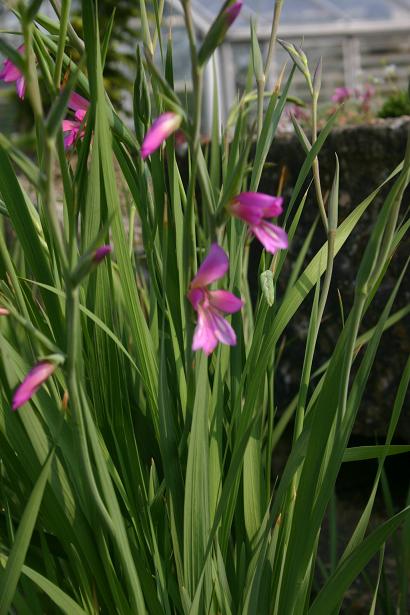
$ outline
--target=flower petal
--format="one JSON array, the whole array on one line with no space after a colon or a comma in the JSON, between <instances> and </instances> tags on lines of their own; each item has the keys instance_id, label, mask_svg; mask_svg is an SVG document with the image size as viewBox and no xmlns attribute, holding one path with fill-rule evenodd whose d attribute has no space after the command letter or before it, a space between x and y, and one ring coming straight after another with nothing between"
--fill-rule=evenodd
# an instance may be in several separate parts
<instances>
[{"instance_id":1,"label":"flower petal","mask_svg":"<svg viewBox=\"0 0 410 615\"><path fill-rule=\"evenodd\" d=\"M87 112L87 109L80 109L75 112L75 117L80 123L83 122Z\"/></svg>"},{"instance_id":2,"label":"flower petal","mask_svg":"<svg viewBox=\"0 0 410 615\"><path fill-rule=\"evenodd\" d=\"M236 345L237 340L236 335L233 329L226 319L221 316L216 310L208 309L208 321L212 322L213 333L219 342L229 345Z\"/></svg>"},{"instance_id":3,"label":"flower petal","mask_svg":"<svg viewBox=\"0 0 410 615\"><path fill-rule=\"evenodd\" d=\"M12 406L13 410L17 409L29 400L35 394L38 389L51 375L56 370L56 365L47 361L44 361L37 364L27 375L21 384L17 389L13 397Z\"/></svg>"},{"instance_id":4,"label":"flower petal","mask_svg":"<svg viewBox=\"0 0 410 615\"><path fill-rule=\"evenodd\" d=\"M211 305L221 311L229 313L234 313L240 310L244 303L241 299L237 297L233 294L228 291L222 290L218 290L214 291L208 291L209 301Z\"/></svg>"},{"instance_id":5,"label":"flower petal","mask_svg":"<svg viewBox=\"0 0 410 615\"><path fill-rule=\"evenodd\" d=\"M205 259L202 263L191 283L191 288L199 288L204 287L219 279L225 275L228 269L229 265L228 257L222 248L217 244L212 244L209 252Z\"/></svg>"},{"instance_id":6,"label":"flower petal","mask_svg":"<svg viewBox=\"0 0 410 615\"><path fill-rule=\"evenodd\" d=\"M112 246L108 244L101 246L95 250L92 261L98 264L106 257L106 256L112 252Z\"/></svg>"},{"instance_id":7,"label":"flower petal","mask_svg":"<svg viewBox=\"0 0 410 615\"><path fill-rule=\"evenodd\" d=\"M199 303L204 299L204 291L200 288L192 288L194 289L190 289L187 295L190 302L195 310L196 310L197 312Z\"/></svg>"},{"instance_id":8,"label":"flower petal","mask_svg":"<svg viewBox=\"0 0 410 615\"><path fill-rule=\"evenodd\" d=\"M89 105L89 101L82 97L82 96L75 92L73 92L70 97L68 104L68 106L71 110L76 111L85 111L88 109Z\"/></svg>"},{"instance_id":9,"label":"flower petal","mask_svg":"<svg viewBox=\"0 0 410 615\"><path fill-rule=\"evenodd\" d=\"M251 226L251 230L268 252L273 254L280 250L288 247L288 238L286 232L281 228L263 220L259 225Z\"/></svg>"},{"instance_id":10,"label":"flower petal","mask_svg":"<svg viewBox=\"0 0 410 615\"><path fill-rule=\"evenodd\" d=\"M21 77L22 75L21 71L13 64L10 60L6 59L3 65L3 68L0 74L0 78L6 83L10 83L15 81Z\"/></svg>"},{"instance_id":11,"label":"flower petal","mask_svg":"<svg viewBox=\"0 0 410 615\"><path fill-rule=\"evenodd\" d=\"M16 81L16 90L18 95L20 99L24 99L26 84L24 76L20 76Z\"/></svg>"},{"instance_id":12,"label":"flower petal","mask_svg":"<svg viewBox=\"0 0 410 615\"><path fill-rule=\"evenodd\" d=\"M243 0L237 0L237 1L232 4L232 5L225 9L224 15L226 16L227 20L229 26L231 26L238 16L242 8L243 4Z\"/></svg>"},{"instance_id":13,"label":"flower petal","mask_svg":"<svg viewBox=\"0 0 410 615\"><path fill-rule=\"evenodd\" d=\"M174 132L178 129L181 123L182 119L178 114L171 112L166 112L159 116L152 124L145 137L140 150L141 156L144 159L150 155L159 148L162 143Z\"/></svg>"},{"instance_id":14,"label":"flower petal","mask_svg":"<svg viewBox=\"0 0 410 615\"><path fill-rule=\"evenodd\" d=\"M262 218L267 217L276 217L280 215L283 210L282 206L283 198L257 192L244 192L234 198L230 207L231 212L237 217L252 225L259 223Z\"/></svg>"},{"instance_id":15,"label":"flower petal","mask_svg":"<svg viewBox=\"0 0 410 615\"><path fill-rule=\"evenodd\" d=\"M199 307L198 322L194 333L192 346L192 350L195 351L202 349L207 356L216 348L218 341L213 329L213 321L209 317L208 313Z\"/></svg>"}]
</instances>

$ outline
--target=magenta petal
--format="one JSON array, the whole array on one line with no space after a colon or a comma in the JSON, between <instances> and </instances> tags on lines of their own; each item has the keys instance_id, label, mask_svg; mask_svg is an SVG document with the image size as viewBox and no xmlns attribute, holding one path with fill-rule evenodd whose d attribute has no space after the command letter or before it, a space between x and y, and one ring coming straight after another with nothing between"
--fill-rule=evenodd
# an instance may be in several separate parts
<instances>
[{"instance_id":1,"label":"magenta petal","mask_svg":"<svg viewBox=\"0 0 410 615\"><path fill-rule=\"evenodd\" d=\"M45 361L36 365L27 375L21 384L17 389L13 397L12 406L13 410L16 410L29 400L35 394L38 389L50 376L56 368L55 364Z\"/></svg>"},{"instance_id":2,"label":"magenta petal","mask_svg":"<svg viewBox=\"0 0 410 615\"><path fill-rule=\"evenodd\" d=\"M20 99L24 99L26 85L25 78L22 76L17 79L16 84L16 90L18 95Z\"/></svg>"},{"instance_id":3,"label":"magenta petal","mask_svg":"<svg viewBox=\"0 0 410 615\"><path fill-rule=\"evenodd\" d=\"M236 335L233 329L229 323L218 312L211 309L208 313L208 318L212 323L213 333L219 342L229 345L236 345L237 340Z\"/></svg>"},{"instance_id":4,"label":"magenta petal","mask_svg":"<svg viewBox=\"0 0 410 615\"><path fill-rule=\"evenodd\" d=\"M243 0L239 0L235 2L225 10L225 15L226 15L229 26L231 26L238 16L242 8L243 2Z\"/></svg>"},{"instance_id":5,"label":"magenta petal","mask_svg":"<svg viewBox=\"0 0 410 615\"><path fill-rule=\"evenodd\" d=\"M222 248L217 244L212 244L209 252L191 283L191 288L199 288L204 287L219 279L225 275L228 269L229 265L228 257Z\"/></svg>"},{"instance_id":6,"label":"magenta petal","mask_svg":"<svg viewBox=\"0 0 410 615\"><path fill-rule=\"evenodd\" d=\"M6 83L10 83L15 81L21 77L22 77L22 72L8 59L4 62L3 69L0 74L0 78Z\"/></svg>"},{"instance_id":7,"label":"magenta petal","mask_svg":"<svg viewBox=\"0 0 410 615\"><path fill-rule=\"evenodd\" d=\"M67 132L72 130L76 130L78 131L80 124L78 121L74 120L68 120L66 119L62 121L62 128L63 132Z\"/></svg>"},{"instance_id":8,"label":"magenta petal","mask_svg":"<svg viewBox=\"0 0 410 615\"><path fill-rule=\"evenodd\" d=\"M264 217L276 217L280 215L283 210L282 206L284 198L257 192L245 192L240 194L233 199L232 208L236 216L240 217L249 224L254 224Z\"/></svg>"},{"instance_id":9,"label":"magenta petal","mask_svg":"<svg viewBox=\"0 0 410 615\"><path fill-rule=\"evenodd\" d=\"M259 225L250 227L252 231L268 252L273 254L280 250L288 247L288 238L286 232L281 228L263 220Z\"/></svg>"},{"instance_id":10,"label":"magenta petal","mask_svg":"<svg viewBox=\"0 0 410 615\"><path fill-rule=\"evenodd\" d=\"M244 193L237 196L230 206L230 210L233 215L250 225L258 225L264 217L277 217L283 212L282 205L283 200L282 197L274 197L258 193Z\"/></svg>"},{"instance_id":11,"label":"magenta petal","mask_svg":"<svg viewBox=\"0 0 410 615\"><path fill-rule=\"evenodd\" d=\"M75 117L80 123L83 122L84 119L86 115L87 111L86 109L80 109L75 112Z\"/></svg>"},{"instance_id":12,"label":"magenta petal","mask_svg":"<svg viewBox=\"0 0 410 615\"><path fill-rule=\"evenodd\" d=\"M96 263L100 263L106 256L112 252L112 246L108 244L106 245L101 246L95 250L93 257L93 261Z\"/></svg>"},{"instance_id":13,"label":"magenta petal","mask_svg":"<svg viewBox=\"0 0 410 615\"><path fill-rule=\"evenodd\" d=\"M205 293L204 292L201 288L194 288L189 291L187 295L190 302L195 310L198 310L198 307L200 303L204 298Z\"/></svg>"},{"instance_id":14,"label":"magenta petal","mask_svg":"<svg viewBox=\"0 0 410 615\"><path fill-rule=\"evenodd\" d=\"M78 131L79 130L71 130L71 131L67 133L64 137L64 147L65 149L69 149L75 142L77 137Z\"/></svg>"},{"instance_id":15,"label":"magenta petal","mask_svg":"<svg viewBox=\"0 0 410 615\"><path fill-rule=\"evenodd\" d=\"M209 301L211 305L221 311L229 313L234 313L240 310L243 305L243 301L228 291L222 290L218 290L214 291L209 291Z\"/></svg>"},{"instance_id":16,"label":"magenta petal","mask_svg":"<svg viewBox=\"0 0 410 615\"><path fill-rule=\"evenodd\" d=\"M181 123L182 119L180 116L172 112L166 112L158 117L153 123L146 135L142 144L140 152L143 159L150 155L159 148L162 143L174 132L178 129Z\"/></svg>"},{"instance_id":17,"label":"magenta petal","mask_svg":"<svg viewBox=\"0 0 410 615\"><path fill-rule=\"evenodd\" d=\"M16 84L17 92L20 98L24 98L25 88L25 82L24 78L20 69L15 66L10 59L6 58L3 64L3 68L0 72L0 80L2 80L6 83L17 82ZM17 49L20 54L24 53L24 45L22 45Z\"/></svg>"},{"instance_id":18,"label":"magenta petal","mask_svg":"<svg viewBox=\"0 0 410 615\"><path fill-rule=\"evenodd\" d=\"M277 217L281 215L283 211L283 197L279 197L275 196L277 197L271 197L271 204L265 208L264 213L264 217Z\"/></svg>"},{"instance_id":19,"label":"magenta petal","mask_svg":"<svg viewBox=\"0 0 410 615\"><path fill-rule=\"evenodd\" d=\"M199 308L198 322L194 333L192 346L192 350L195 351L202 349L207 356L216 348L218 341L213 329L213 324L207 312Z\"/></svg>"},{"instance_id":20,"label":"magenta petal","mask_svg":"<svg viewBox=\"0 0 410 615\"><path fill-rule=\"evenodd\" d=\"M71 110L76 111L85 111L88 109L90 102L77 93L73 92L70 97L68 104L68 106Z\"/></svg>"},{"instance_id":21,"label":"magenta petal","mask_svg":"<svg viewBox=\"0 0 410 615\"><path fill-rule=\"evenodd\" d=\"M71 147L74 143L76 141L79 130L80 124L78 121L70 120L63 120L62 125L62 129L65 134L64 137L64 148L67 149Z\"/></svg>"},{"instance_id":22,"label":"magenta petal","mask_svg":"<svg viewBox=\"0 0 410 615\"><path fill-rule=\"evenodd\" d=\"M255 225L260 223L263 218L264 213L262 208L257 206L244 204L240 203L237 199L229 207L231 214L250 225Z\"/></svg>"}]
</instances>

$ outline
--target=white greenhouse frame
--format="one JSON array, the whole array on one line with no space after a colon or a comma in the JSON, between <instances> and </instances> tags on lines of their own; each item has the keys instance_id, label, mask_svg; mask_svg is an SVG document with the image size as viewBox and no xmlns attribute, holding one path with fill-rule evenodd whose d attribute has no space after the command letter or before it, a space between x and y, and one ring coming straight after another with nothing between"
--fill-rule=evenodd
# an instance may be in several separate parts
<instances>
[{"instance_id":1,"label":"white greenhouse frame","mask_svg":"<svg viewBox=\"0 0 410 615\"><path fill-rule=\"evenodd\" d=\"M339 85L343 85L353 88L359 85L359 76L362 72L364 65L369 65L369 51L362 52L362 47L388 40L393 41L404 48L400 62L404 65L398 77L401 86L405 86L410 75L410 0L386 0L387 5L392 9L392 17L385 20L372 20L354 19L327 0L310 0L314 6L332 14L332 20L325 23L280 24L278 36L286 40L299 43L303 40L304 50L336 47L340 50L342 66ZM270 23L272 16L274 0L272 0L272 12L260 15L246 3L243 9L239 25L234 24L227 34L224 42L214 55L215 74L210 61L206 70L204 88L204 111L203 126L205 133L210 130L215 76L218 82L220 116L223 123L237 94L235 58L235 46L239 44L250 44L250 28L244 25L244 19L256 19L258 38L262 45L268 43L270 36ZM214 16L206 7L206 2L193 0L193 19L199 40L203 38L212 23ZM179 0L165 0L172 11L182 12ZM181 16L176 14L168 19L170 24L181 26L183 22ZM277 65L281 64L285 54L277 52ZM270 78L273 83L278 68L274 65ZM326 88L326 72L324 78L324 88Z\"/></svg>"}]
</instances>

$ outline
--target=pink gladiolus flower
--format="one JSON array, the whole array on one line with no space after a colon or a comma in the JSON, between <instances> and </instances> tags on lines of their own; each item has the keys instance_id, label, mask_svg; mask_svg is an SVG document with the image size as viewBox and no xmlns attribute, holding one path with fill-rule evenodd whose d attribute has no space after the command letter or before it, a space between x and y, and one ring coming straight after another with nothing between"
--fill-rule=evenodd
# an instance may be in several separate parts
<instances>
[{"instance_id":1,"label":"pink gladiolus flower","mask_svg":"<svg viewBox=\"0 0 410 615\"><path fill-rule=\"evenodd\" d=\"M246 192L240 194L234 198L229 207L231 214L247 223L250 227L250 231L256 236L268 252L275 254L279 249L288 248L288 238L286 232L281 228L265 220L265 218L270 218L279 216L282 212L282 208L283 198L255 192Z\"/></svg>"},{"instance_id":2,"label":"pink gladiolus flower","mask_svg":"<svg viewBox=\"0 0 410 615\"><path fill-rule=\"evenodd\" d=\"M0 72L0 80L2 80L6 83L16 82L16 90L18 95L20 99L24 99L26 83L25 85L25 79L21 71L8 59L6 59L3 64L3 68ZM24 45L22 45L17 49L20 54L24 54Z\"/></svg>"},{"instance_id":3,"label":"pink gladiolus flower","mask_svg":"<svg viewBox=\"0 0 410 615\"><path fill-rule=\"evenodd\" d=\"M8 309L1 307L0 308L0 316L6 316L10 315L10 313Z\"/></svg>"},{"instance_id":4,"label":"pink gladiolus flower","mask_svg":"<svg viewBox=\"0 0 410 615\"><path fill-rule=\"evenodd\" d=\"M242 8L243 4L243 0L238 0L238 1L234 3L226 9L224 13L227 18L227 19L229 26L231 26L238 16Z\"/></svg>"},{"instance_id":5,"label":"pink gladiolus flower","mask_svg":"<svg viewBox=\"0 0 410 615\"><path fill-rule=\"evenodd\" d=\"M332 101L338 104L340 104L351 98L352 94L353 93L351 89L346 87L339 87L335 89L334 93L331 98Z\"/></svg>"},{"instance_id":6,"label":"pink gladiolus flower","mask_svg":"<svg viewBox=\"0 0 410 615\"><path fill-rule=\"evenodd\" d=\"M80 95L74 92L71 96L68 103L68 107L75 112L74 116L74 120L65 119L62 123L62 129L65 134L64 139L64 144L65 150L69 148L76 142L77 138L83 139L85 133L83 123L86 114L89 106L89 101L88 101Z\"/></svg>"},{"instance_id":7,"label":"pink gladiolus flower","mask_svg":"<svg viewBox=\"0 0 410 615\"><path fill-rule=\"evenodd\" d=\"M112 247L109 245L103 245L96 249L93 256L93 261L98 264L99 263L110 253L112 252Z\"/></svg>"},{"instance_id":8,"label":"pink gladiolus flower","mask_svg":"<svg viewBox=\"0 0 410 615\"><path fill-rule=\"evenodd\" d=\"M152 124L145 137L140 150L142 159L144 159L150 155L159 148L162 143L173 133L178 129L181 123L182 119L178 114L171 112L166 112L159 116Z\"/></svg>"},{"instance_id":9,"label":"pink gladiolus flower","mask_svg":"<svg viewBox=\"0 0 410 615\"><path fill-rule=\"evenodd\" d=\"M208 355L213 352L219 342L232 346L236 344L236 335L230 324L223 317L221 312L232 313L239 311L243 304L242 300L226 290L218 290L210 291L205 287L224 276L229 266L228 258L223 249L216 244L212 244L209 252L191 283L188 298L198 315L198 322L194 334L192 347L194 351L201 349Z\"/></svg>"},{"instance_id":10,"label":"pink gladiolus flower","mask_svg":"<svg viewBox=\"0 0 410 615\"><path fill-rule=\"evenodd\" d=\"M17 389L13 397L12 406L13 410L17 410L19 408L32 398L39 388L51 375L55 370L57 366L54 364L47 361L44 361L37 364L27 375L21 384Z\"/></svg>"}]
</instances>

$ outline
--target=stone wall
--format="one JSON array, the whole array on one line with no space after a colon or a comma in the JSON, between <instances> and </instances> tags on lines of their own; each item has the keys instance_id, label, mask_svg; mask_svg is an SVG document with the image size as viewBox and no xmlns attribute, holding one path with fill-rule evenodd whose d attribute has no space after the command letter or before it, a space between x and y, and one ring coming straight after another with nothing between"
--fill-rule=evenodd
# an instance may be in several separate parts
<instances>
[{"instance_id":1,"label":"stone wall","mask_svg":"<svg viewBox=\"0 0 410 615\"><path fill-rule=\"evenodd\" d=\"M322 181L325 189L331 187L334 171L334 152L338 155L340 163L340 222L344 219L360 202L374 190L403 159L408 131L410 127L410 118L378 121L374 124L340 128L333 131L326 142L319 157ZM372 439L376 437L380 440L385 435L400 377L410 351L410 316L393 327L384 335L355 427L354 434ZM330 355L341 328L341 313L337 290L339 290L346 314L352 304L356 272L378 212L388 189L384 189L382 193L368 209L352 235L335 260L334 280L332 286L320 337L318 366ZM270 151L269 160L273 165L268 165L263 175L260 190L273 194L276 190L281 167L286 166L288 173L285 195L288 200L304 160L304 153L295 135L286 134L277 138ZM279 400L290 400L296 391L301 368L310 307L310 300L287 331L288 342L277 384ZM363 332L375 324L410 253L410 239L407 235L393 259L382 286L364 321ZM317 207L312 188L299 229L290 251L289 264L296 257L299 248L317 214ZM408 441L410 437L410 399L408 395L397 433ZM407 273L393 308L393 312L410 303L410 277ZM314 244L309 254L311 258L326 238L319 224ZM409 205L410 201L408 192L403 200L402 213ZM254 264L259 256L254 254Z\"/></svg>"}]
</instances>

